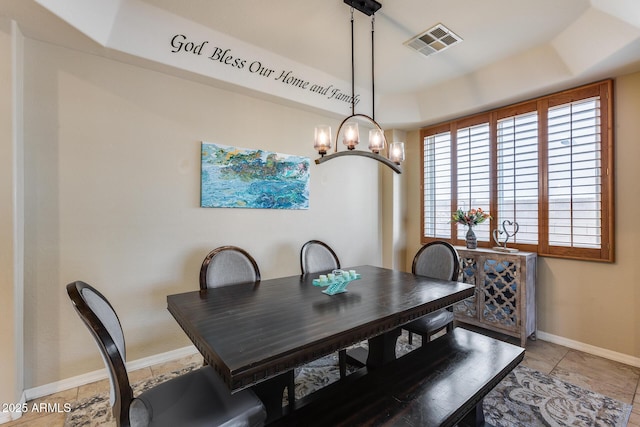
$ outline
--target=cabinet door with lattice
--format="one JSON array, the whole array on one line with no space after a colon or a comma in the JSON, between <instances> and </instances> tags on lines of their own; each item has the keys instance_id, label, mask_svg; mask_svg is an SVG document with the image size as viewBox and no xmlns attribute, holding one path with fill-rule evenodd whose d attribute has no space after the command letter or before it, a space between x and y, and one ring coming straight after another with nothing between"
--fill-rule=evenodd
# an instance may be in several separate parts
<instances>
[{"instance_id":1,"label":"cabinet door with lattice","mask_svg":"<svg viewBox=\"0 0 640 427\"><path fill-rule=\"evenodd\" d=\"M478 275L478 266L477 259L468 257L460 256L461 268L461 276L459 280L465 283L471 284L476 287L476 292L473 296L462 301L454 305L453 308L454 313L458 316L465 316L474 319L478 318L478 304L476 296L478 288L476 282Z\"/></svg>"},{"instance_id":2,"label":"cabinet door with lattice","mask_svg":"<svg viewBox=\"0 0 640 427\"><path fill-rule=\"evenodd\" d=\"M482 293L477 297L481 298L479 307L481 321L509 331L517 331L521 321L519 313L520 297L519 286L521 286L519 277L520 269L520 261L518 257L503 256L497 259L485 255L477 258L482 268L478 277L480 281Z\"/></svg>"}]
</instances>

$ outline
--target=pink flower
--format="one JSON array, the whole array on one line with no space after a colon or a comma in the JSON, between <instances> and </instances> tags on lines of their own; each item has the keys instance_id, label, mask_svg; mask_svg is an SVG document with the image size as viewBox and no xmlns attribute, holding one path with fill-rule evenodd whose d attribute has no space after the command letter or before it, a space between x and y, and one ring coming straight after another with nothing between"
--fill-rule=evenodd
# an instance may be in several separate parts
<instances>
[{"instance_id":1,"label":"pink flower","mask_svg":"<svg viewBox=\"0 0 640 427\"><path fill-rule=\"evenodd\" d=\"M484 212L481 208L473 209L473 208L466 212L459 208L457 211L452 214L451 222L459 223L463 225L474 226L484 222L486 220L491 218L489 214Z\"/></svg>"}]
</instances>

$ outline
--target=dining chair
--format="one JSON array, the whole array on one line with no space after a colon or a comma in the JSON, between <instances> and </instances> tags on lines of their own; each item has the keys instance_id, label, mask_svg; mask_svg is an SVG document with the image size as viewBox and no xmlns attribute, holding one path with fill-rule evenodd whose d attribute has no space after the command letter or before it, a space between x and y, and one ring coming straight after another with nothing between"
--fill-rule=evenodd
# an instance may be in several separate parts
<instances>
[{"instance_id":1,"label":"dining chair","mask_svg":"<svg viewBox=\"0 0 640 427\"><path fill-rule=\"evenodd\" d=\"M75 281L66 286L67 292L76 311L91 333L97 344L106 367L110 383L110 402L114 419L118 427L141 426L234 425L253 426L261 426L265 424L267 414L263 404L251 390L244 390L232 395L222 380L212 368L207 366L197 369L164 382L134 397L126 369L125 341L123 331L117 314L105 297L93 287L81 281Z\"/></svg>"},{"instance_id":2,"label":"dining chair","mask_svg":"<svg viewBox=\"0 0 640 427\"><path fill-rule=\"evenodd\" d=\"M300 263L302 274L309 274L322 272L340 268L340 261L336 254L330 246L323 242L318 240L310 240L303 245L300 252Z\"/></svg>"},{"instance_id":3,"label":"dining chair","mask_svg":"<svg viewBox=\"0 0 640 427\"><path fill-rule=\"evenodd\" d=\"M300 256L300 264L302 274L311 274L330 271L336 269L340 269L340 262L338 257L331 247L325 243L319 240L310 240L301 247ZM346 375L346 349L338 351L340 375L343 379Z\"/></svg>"},{"instance_id":4,"label":"dining chair","mask_svg":"<svg viewBox=\"0 0 640 427\"><path fill-rule=\"evenodd\" d=\"M443 241L433 241L422 246L415 256L412 265L412 273L418 275L426 276L438 279L447 280L458 280L460 265L459 255L454 247L450 244ZM447 309L440 309L403 326L403 328L409 332L408 343L412 344L414 333L420 335L423 343L428 342L434 334L446 328L447 333L453 329L454 313Z\"/></svg>"},{"instance_id":5,"label":"dining chair","mask_svg":"<svg viewBox=\"0 0 640 427\"><path fill-rule=\"evenodd\" d=\"M201 290L224 286L249 283L259 283L261 279L260 271L257 263L253 257L245 250L237 246L227 245L212 250L204 259L200 271L199 281ZM292 408L295 406L295 380L294 369L280 375L289 377L286 379L288 401Z\"/></svg>"},{"instance_id":6,"label":"dining chair","mask_svg":"<svg viewBox=\"0 0 640 427\"><path fill-rule=\"evenodd\" d=\"M261 278L259 268L255 260L248 252L241 248L229 245L219 247L213 250L205 257L200 270L200 289L204 290L210 288L246 283L255 283L260 282Z\"/></svg>"}]
</instances>

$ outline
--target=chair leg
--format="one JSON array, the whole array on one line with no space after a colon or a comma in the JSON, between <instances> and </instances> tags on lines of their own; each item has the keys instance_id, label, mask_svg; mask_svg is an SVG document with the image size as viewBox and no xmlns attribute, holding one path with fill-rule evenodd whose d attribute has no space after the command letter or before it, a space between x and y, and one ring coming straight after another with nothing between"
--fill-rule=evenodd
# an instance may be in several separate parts
<instances>
[{"instance_id":1,"label":"chair leg","mask_svg":"<svg viewBox=\"0 0 640 427\"><path fill-rule=\"evenodd\" d=\"M421 345L425 345L426 343L430 342L431 338L433 334L424 334L426 335L421 335L422 341Z\"/></svg>"},{"instance_id":2,"label":"chair leg","mask_svg":"<svg viewBox=\"0 0 640 427\"><path fill-rule=\"evenodd\" d=\"M411 345L412 345L413 341L413 336L412 332L409 331L408 334L408 344Z\"/></svg>"},{"instance_id":3,"label":"chair leg","mask_svg":"<svg viewBox=\"0 0 640 427\"><path fill-rule=\"evenodd\" d=\"M346 349L341 349L343 350L339 350L338 357L339 355L339 364L340 378L342 378L346 377Z\"/></svg>"}]
</instances>

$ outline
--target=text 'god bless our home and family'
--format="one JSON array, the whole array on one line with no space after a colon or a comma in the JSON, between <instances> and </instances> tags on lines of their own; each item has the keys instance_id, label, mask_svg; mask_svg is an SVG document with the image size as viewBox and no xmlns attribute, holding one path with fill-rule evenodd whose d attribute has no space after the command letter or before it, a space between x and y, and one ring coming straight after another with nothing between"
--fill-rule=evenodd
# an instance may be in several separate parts
<instances>
[{"instance_id":1,"label":"text 'god bless our home and family'","mask_svg":"<svg viewBox=\"0 0 640 427\"><path fill-rule=\"evenodd\" d=\"M182 54L193 54L227 66L233 69L246 71L254 75L272 79L277 82L324 96L328 98L352 104L352 96L331 85L321 85L296 76L292 71L272 68L258 60L252 60L235 55L231 49L216 46L208 41L193 41L183 34L176 34L170 39L171 53ZM356 106L359 102L361 95L355 94L353 101Z\"/></svg>"}]
</instances>

